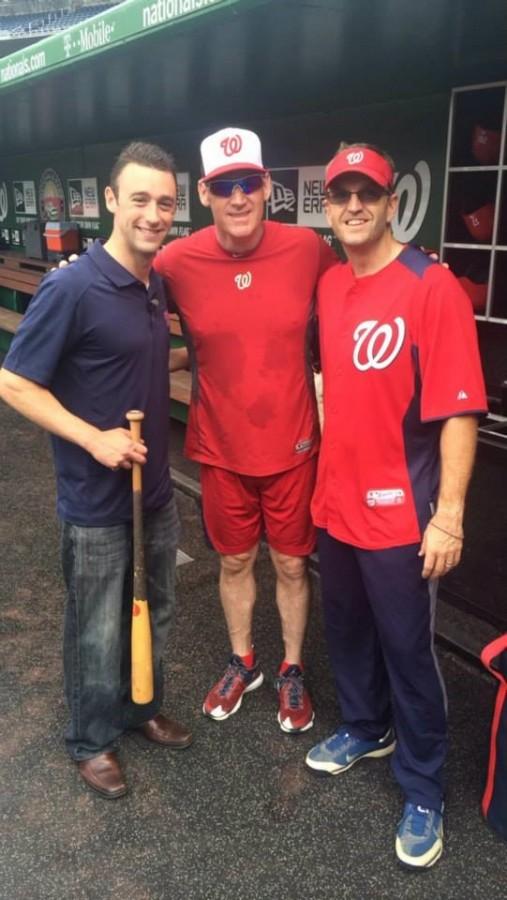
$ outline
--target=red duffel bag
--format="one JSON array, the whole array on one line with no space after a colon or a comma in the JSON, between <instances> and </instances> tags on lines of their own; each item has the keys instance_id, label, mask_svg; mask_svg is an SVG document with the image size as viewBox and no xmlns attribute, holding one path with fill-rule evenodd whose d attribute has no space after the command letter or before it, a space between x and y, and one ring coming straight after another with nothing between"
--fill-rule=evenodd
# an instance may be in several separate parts
<instances>
[{"instance_id":1,"label":"red duffel bag","mask_svg":"<svg viewBox=\"0 0 507 900\"><path fill-rule=\"evenodd\" d=\"M482 810L487 823L499 833L507 841L507 633L486 645L481 654L481 661L500 683L498 689L495 704L491 729L490 751L487 781L482 801Z\"/></svg>"}]
</instances>

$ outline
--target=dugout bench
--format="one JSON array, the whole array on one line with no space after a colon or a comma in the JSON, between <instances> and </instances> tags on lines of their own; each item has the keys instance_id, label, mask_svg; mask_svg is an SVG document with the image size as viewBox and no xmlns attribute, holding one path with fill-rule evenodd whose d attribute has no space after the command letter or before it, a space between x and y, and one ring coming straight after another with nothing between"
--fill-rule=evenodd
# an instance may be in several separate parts
<instances>
[{"instance_id":1,"label":"dugout bench","mask_svg":"<svg viewBox=\"0 0 507 900\"><path fill-rule=\"evenodd\" d=\"M6 351L31 298L36 291L42 279L54 264L53 262L26 257L14 252L2 251L0 257L0 351Z\"/></svg>"},{"instance_id":2,"label":"dugout bench","mask_svg":"<svg viewBox=\"0 0 507 900\"><path fill-rule=\"evenodd\" d=\"M0 287L6 288L16 293L20 293L31 297L37 289L42 278L55 264L54 262L27 257L11 252L5 251L0 254Z\"/></svg>"},{"instance_id":3,"label":"dugout bench","mask_svg":"<svg viewBox=\"0 0 507 900\"><path fill-rule=\"evenodd\" d=\"M171 373L170 380L171 415L175 418L186 423L187 419L188 408L190 404L191 394L191 375L189 371L182 370ZM179 318L176 314L172 313L168 317L170 326L171 340L172 346L178 347L184 345L181 326Z\"/></svg>"}]
</instances>

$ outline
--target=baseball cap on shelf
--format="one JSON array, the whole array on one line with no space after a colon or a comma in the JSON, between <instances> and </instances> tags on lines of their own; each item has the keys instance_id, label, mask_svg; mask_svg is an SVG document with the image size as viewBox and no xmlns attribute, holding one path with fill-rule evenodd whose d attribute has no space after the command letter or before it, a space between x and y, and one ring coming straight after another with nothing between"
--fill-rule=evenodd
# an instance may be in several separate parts
<instances>
[{"instance_id":1,"label":"baseball cap on shelf","mask_svg":"<svg viewBox=\"0 0 507 900\"><path fill-rule=\"evenodd\" d=\"M458 276L458 279L465 291L471 299L474 312L478 313L482 313L485 311L486 307L488 284L486 283L477 283L467 276Z\"/></svg>"},{"instance_id":2,"label":"baseball cap on shelf","mask_svg":"<svg viewBox=\"0 0 507 900\"><path fill-rule=\"evenodd\" d=\"M493 165L498 163L501 141L501 132L499 131L485 128L480 125L476 125L473 130L472 141L472 153L476 160L483 165Z\"/></svg>"},{"instance_id":3,"label":"baseball cap on shelf","mask_svg":"<svg viewBox=\"0 0 507 900\"><path fill-rule=\"evenodd\" d=\"M392 186L394 178L394 172L389 162L381 154L370 148L352 145L338 152L326 167L325 182L326 190L333 180L342 175L352 173L359 173L368 177L381 187L386 189Z\"/></svg>"},{"instance_id":4,"label":"baseball cap on shelf","mask_svg":"<svg viewBox=\"0 0 507 900\"><path fill-rule=\"evenodd\" d=\"M252 131L235 127L226 127L210 135L203 140L200 147L203 170L202 180L207 181L231 171L243 170L266 171L262 161L261 143L258 136Z\"/></svg>"},{"instance_id":5,"label":"baseball cap on shelf","mask_svg":"<svg viewBox=\"0 0 507 900\"><path fill-rule=\"evenodd\" d=\"M463 213L462 217L465 225L470 235L477 240L485 242L490 240L493 232L494 216L495 207L493 202L489 202L477 209L469 213Z\"/></svg>"}]
</instances>

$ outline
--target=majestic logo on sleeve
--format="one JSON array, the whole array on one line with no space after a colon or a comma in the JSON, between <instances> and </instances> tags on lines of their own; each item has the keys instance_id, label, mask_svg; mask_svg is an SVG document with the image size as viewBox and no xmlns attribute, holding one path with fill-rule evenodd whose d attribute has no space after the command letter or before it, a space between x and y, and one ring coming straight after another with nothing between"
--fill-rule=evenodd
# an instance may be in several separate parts
<instances>
[{"instance_id":1,"label":"majestic logo on sleeve","mask_svg":"<svg viewBox=\"0 0 507 900\"><path fill-rule=\"evenodd\" d=\"M236 285L239 290L243 290L250 287L252 282L252 275L250 271L238 274L234 278L234 279Z\"/></svg>"},{"instance_id":2,"label":"majestic logo on sleeve","mask_svg":"<svg viewBox=\"0 0 507 900\"><path fill-rule=\"evenodd\" d=\"M356 327L353 337L356 344L353 355L353 363L359 371L366 371L370 369L385 369L393 362L400 352L405 336L405 323L401 317L395 317L393 324L379 324L377 320L369 320L361 323Z\"/></svg>"},{"instance_id":3,"label":"majestic logo on sleeve","mask_svg":"<svg viewBox=\"0 0 507 900\"><path fill-rule=\"evenodd\" d=\"M240 152L243 145L241 136L238 134L224 138L221 142L220 145L224 152L225 156L230 157Z\"/></svg>"}]
</instances>

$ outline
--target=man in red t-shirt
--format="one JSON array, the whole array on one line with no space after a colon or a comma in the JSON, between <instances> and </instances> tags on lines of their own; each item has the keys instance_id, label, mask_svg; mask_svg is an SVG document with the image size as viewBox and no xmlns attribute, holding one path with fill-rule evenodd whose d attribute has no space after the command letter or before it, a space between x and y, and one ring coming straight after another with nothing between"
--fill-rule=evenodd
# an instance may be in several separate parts
<instances>
[{"instance_id":1,"label":"man in red t-shirt","mask_svg":"<svg viewBox=\"0 0 507 900\"><path fill-rule=\"evenodd\" d=\"M156 258L155 268L165 279L180 319L188 348L193 382L185 449L187 455L201 464L203 515L208 538L220 555L220 594L232 647L232 656L224 674L204 699L203 713L219 721L238 711L244 694L262 685L263 677L253 649L252 622L256 588L253 570L261 536L265 532L276 575L276 600L280 614L285 653L276 682L279 695L278 721L283 731L295 734L311 728L315 714L304 683L302 653L310 597L305 559L314 548L315 534L309 510L315 479L319 432L310 356L314 293L319 276L337 260L327 244L311 230L264 220L264 205L271 193L271 177L263 165L259 138L252 131L227 127L203 140L201 150L204 175L199 184L200 201L212 212L214 225L167 245Z\"/></svg>"},{"instance_id":2,"label":"man in red t-shirt","mask_svg":"<svg viewBox=\"0 0 507 900\"><path fill-rule=\"evenodd\" d=\"M405 806L395 842L399 862L415 870L432 866L442 853L443 768L447 742L445 690L433 647L437 579L458 564L462 551L464 501L474 459L478 414L487 409L471 303L452 274L419 251L394 239L390 225L398 202L393 190L394 168L389 156L361 143L339 151L326 170L326 214L349 259L346 265L333 267L320 281L317 304L324 389L324 430L312 511L318 534L322 597L329 649L343 720L341 728L307 753L307 765L323 774L341 774L363 757L379 757L392 753L392 770L405 796Z\"/></svg>"}]
</instances>

